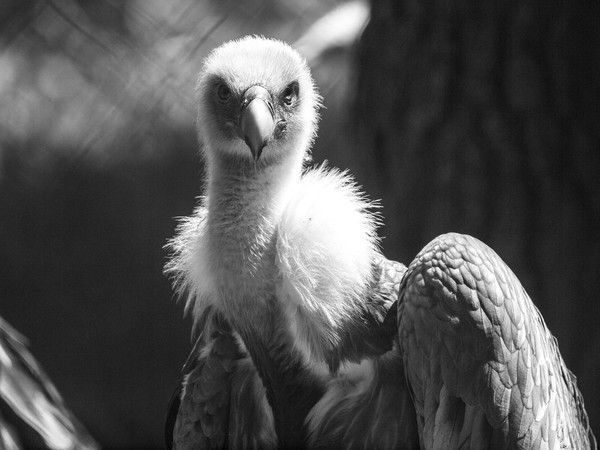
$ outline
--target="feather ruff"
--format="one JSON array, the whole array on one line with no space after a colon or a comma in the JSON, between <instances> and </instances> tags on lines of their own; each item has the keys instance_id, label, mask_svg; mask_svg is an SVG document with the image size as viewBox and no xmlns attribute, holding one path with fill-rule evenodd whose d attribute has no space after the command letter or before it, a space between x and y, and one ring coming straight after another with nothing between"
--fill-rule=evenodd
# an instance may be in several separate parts
<instances>
[{"instance_id":1,"label":"feather ruff","mask_svg":"<svg viewBox=\"0 0 600 450\"><path fill-rule=\"evenodd\" d=\"M379 253L376 229L379 223L377 215L372 211L379 205L367 199L347 172L320 166L307 171L291 190L275 231L276 259L275 263L279 272L276 284L277 297L281 303L297 345L310 360L312 356L322 357L323 353L340 343L343 325L352 319L356 302L363 302L372 278L371 261ZM192 216L181 219L175 237L166 245L172 254L164 270L173 280L176 291L185 301L185 311L192 314L196 323L207 306L214 304L219 310L216 297L207 240L207 202L204 197Z\"/></svg>"},{"instance_id":2,"label":"feather ruff","mask_svg":"<svg viewBox=\"0 0 600 450\"><path fill-rule=\"evenodd\" d=\"M310 361L315 356L322 360L325 353L339 344L345 324L354 319L357 303L364 302L372 277L371 264L378 251L378 238L376 232L378 217L371 211L378 205L367 199L348 173L320 166L305 173L291 196L278 227L277 240L277 262L281 277L278 295L284 301L287 314L291 316L289 321L296 346L305 352Z\"/></svg>"},{"instance_id":3,"label":"feather ruff","mask_svg":"<svg viewBox=\"0 0 600 450\"><path fill-rule=\"evenodd\" d=\"M213 296L212 278L208 267L209 261L207 257L207 242L206 223L207 209L205 205L205 197L199 197L200 203L195 209L191 216L180 218L175 236L165 246L171 253L169 261L165 264L164 273L172 279L173 285L178 297L185 300L184 314L192 314L194 321L193 330L202 329L199 322L205 310L211 303Z\"/></svg>"}]
</instances>

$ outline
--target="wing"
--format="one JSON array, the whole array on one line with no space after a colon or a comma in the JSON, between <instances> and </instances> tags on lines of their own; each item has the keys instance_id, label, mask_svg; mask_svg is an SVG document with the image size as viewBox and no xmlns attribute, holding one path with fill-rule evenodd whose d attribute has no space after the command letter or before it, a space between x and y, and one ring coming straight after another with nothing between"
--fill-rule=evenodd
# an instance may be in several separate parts
<instances>
[{"instance_id":1,"label":"wing","mask_svg":"<svg viewBox=\"0 0 600 450\"><path fill-rule=\"evenodd\" d=\"M273 413L267 399L265 389L261 379L250 357L246 356L236 362L236 366L232 375L231 400L230 404L232 413L229 419L229 436L230 448L236 449L241 448L269 449L277 447L277 437L275 431Z\"/></svg>"},{"instance_id":2,"label":"wing","mask_svg":"<svg viewBox=\"0 0 600 450\"><path fill-rule=\"evenodd\" d=\"M307 419L311 447L328 448L336 447L347 448L419 448L419 443L415 413L405 379L402 359L395 338L397 328L395 314L400 282L406 270L402 264L380 257L375 260L373 266L374 281L372 293L365 303L365 308L368 313L369 332L359 334L362 343L356 342L346 354L363 361L357 364L344 363L337 375L328 384L324 396L311 410ZM358 352L362 352L362 358L358 357Z\"/></svg>"},{"instance_id":3,"label":"wing","mask_svg":"<svg viewBox=\"0 0 600 450\"><path fill-rule=\"evenodd\" d=\"M168 447L179 449L220 448L275 448L277 441L274 430L272 413L267 401L264 388L256 370L241 342L223 318L208 307L198 325L202 331L184 367L184 380L179 401L174 401L168 417L176 417L174 421L167 419L166 439Z\"/></svg>"},{"instance_id":4,"label":"wing","mask_svg":"<svg viewBox=\"0 0 600 450\"><path fill-rule=\"evenodd\" d=\"M456 234L447 234L439 237L426 246L411 264L402 283L398 313L400 342L409 385L413 393L423 445L427 448L588 448L595 443L575 378L567 368L559 352L556 341L548 330L539 312L515 276L501 259L488 247L473 237Z\"/></svg>"},{"instance_id":5,"label":"wing","mask_svg":"<svg viewBox=\"0 0 600 450\"><path fill-rule=\"evenodd\" d=\"M17 448L21 445L32 446L46 446L53 449L70 449L74 448L89 449L99 448L97 445L66 407L57 390L27 348L25 339L0 317L0 412L0 448Z\"/></svg>"}]
</instances>

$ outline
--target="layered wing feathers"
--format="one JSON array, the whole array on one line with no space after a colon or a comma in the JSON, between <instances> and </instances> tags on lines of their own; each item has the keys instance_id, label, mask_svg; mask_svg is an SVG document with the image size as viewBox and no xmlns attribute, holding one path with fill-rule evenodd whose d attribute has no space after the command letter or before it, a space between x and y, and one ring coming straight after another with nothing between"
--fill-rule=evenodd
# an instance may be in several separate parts
<instances>
[{"instance_id":1,"label":"layered wing feathers","mask_svg":"<svg viewBox=\"0 0 600 450\"><path fill-rule=\"evenodd\" d=\"M557 347L540 314L516 277L507 266L489 247L472 237L452 233L438 237L424 248L410 266L403 281L399 311L399 337L409 384L412 390L425 448L507 448L557 448L561 447L588 448L592 438L581 396L577 388L575 378L567 369Z\"/></svg>"},{"instance_id":2,"label":"layered wing feathers","mask_svg":"<svg viewBox=\"0 0 600 450\"><path fill-rule=\"evenodd\" d=\"M204 315L201 319L202 331L184 367L184 383L178 408L177 417L172 432L174 449L222 448L275 448L277 441L274 429L272 413L267 401L264 388L252 361L235 333L224 319L210 307L204 309Z\"/></svg>"}]
</instances>

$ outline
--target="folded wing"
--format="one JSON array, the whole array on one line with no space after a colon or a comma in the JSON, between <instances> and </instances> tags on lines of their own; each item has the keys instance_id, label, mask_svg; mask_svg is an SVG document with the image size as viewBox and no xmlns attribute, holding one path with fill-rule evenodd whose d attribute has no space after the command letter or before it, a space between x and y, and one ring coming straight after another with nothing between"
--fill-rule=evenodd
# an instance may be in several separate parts
<instances>
[{"instance_id":1,"label":"folded wing","mask_svg":"<svg viewBox=\"0 0 600 450\"><path fill-rule=\"evenodd\" d=\"M408 383L412 391L423 445L427 448L584 448L596 446L574 375L566 368L557 346L542 317L514 274L495 252L473 237L451 233L440 236L425 247L411 264L402 284L398 314L399 337Z\"/></svg>"},{"instance_id":2,"label":"folded wing","mask_svg":"<svg viewBox=\"0 0 600 450\"><path fill-rule=\"evenodd\" d=\"M173 403L169 416L175 419L171 421L167 420L166 438L168 447L179 449L222 448L276 448L277 440L274 429L272 412L266 398L265 390L254 365L240 341L225 320L209 306L204 311L203 318L195 325L201 332L184 367L184 381L180 398Z\"/></svg>"}]
</instances>

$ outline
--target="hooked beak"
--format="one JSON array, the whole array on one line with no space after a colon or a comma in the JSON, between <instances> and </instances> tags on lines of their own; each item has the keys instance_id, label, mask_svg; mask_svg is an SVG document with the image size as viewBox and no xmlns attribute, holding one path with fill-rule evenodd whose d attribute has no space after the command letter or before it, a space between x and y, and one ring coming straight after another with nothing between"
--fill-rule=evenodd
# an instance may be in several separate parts
<instances>
[{"instance_id":1,"label":"hooked beak","mask_svg":"<svg viewBox=\"0 0 600 450\"><path fill-rule=\"evenodd\" d=\"M261 86L256 85L247 89L244 94L242 100L242 106L240 120L240 132L242 137L250 149L255 162L259 159L262 151L268 140L273 133L275 128L274 113L274 109L269 92Z\"/></svg>"}]
</instances>

